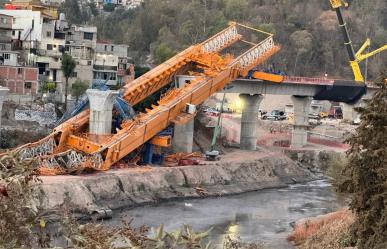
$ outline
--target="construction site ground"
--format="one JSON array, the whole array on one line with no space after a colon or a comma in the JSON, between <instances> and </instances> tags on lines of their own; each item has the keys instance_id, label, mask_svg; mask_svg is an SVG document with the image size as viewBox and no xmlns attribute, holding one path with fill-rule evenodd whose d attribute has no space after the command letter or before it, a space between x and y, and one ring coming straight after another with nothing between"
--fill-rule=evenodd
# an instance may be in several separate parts
<instances>
[{"instance_id":1,"label":"construction site ground","mask_svg":"<svg viewBox=\"0 0 387 249\"><path fill-rule=\"evenodd\" d=\"M231 139L239 129L239 118L231 115L223 120L223 129L224 139L220 140L218 148L221 152L221 159L217 161L205 161L204 157L199 157L197 165L180 166L176 163L169 164L162 166L156 165L134 166L112 169L105 172L97 172L80 175L48 176L42 177L41 189L38 196L41 207L46 210L52 210L63 205L70 205L78 213L84 216L88 216L98 211L105 210L119 210L166 200L228 195L269 188L282 187L297 182L303 182L320 178L319 168L321 163L319 153L329 151L344 151L346 146L322 146L318 144L310 143L304 150L292 150L288 147L274 146L276 140L289 139L289 126L280 122L259 122L259 135L257 151L243 151L237 148L239 142ZM209 150L212 128L205 127L204 123L213 119L213 117L197 117L195 129L195 150L201 151ZM273 126L277 130L273 133Z\"/></svg>"}]
</instances>

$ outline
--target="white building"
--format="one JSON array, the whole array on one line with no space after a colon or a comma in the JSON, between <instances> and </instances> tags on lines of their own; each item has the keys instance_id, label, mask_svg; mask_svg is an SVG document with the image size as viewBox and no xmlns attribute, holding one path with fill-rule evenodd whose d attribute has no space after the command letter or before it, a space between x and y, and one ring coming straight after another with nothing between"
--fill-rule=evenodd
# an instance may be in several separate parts
<instances>
[{"instance_id":1,"label":"white building","mask_svg":"<svg viewBox=\"0 0 387 249\"><path fill-rule=\"evenodd\" d=\"M37 42L40 42L42 39L42 32L44 20L45 17L39 11L25 10L6 10L0 9L0 14L9 15L13 17L13 28L19 31L14 31L12 34L13 39L18 39L19 37L22 42L25 48L35 48Z\"/></svg>"},{"instance_id":2,"label":"white building","mask_svg":"<svg viewBox=\"0 0 387 249\"><path fill-rule=\"evenodd\" d=\"M93 69L93 79L102 79L107 80L107 85L122 86L126 82L128 82L134 79L134 69L133 65L128 61L130 60L129 53L129 46L122 44L113 44L105 42L98 42L96 48L96 52Z\"/></svg>"}]
</instances>

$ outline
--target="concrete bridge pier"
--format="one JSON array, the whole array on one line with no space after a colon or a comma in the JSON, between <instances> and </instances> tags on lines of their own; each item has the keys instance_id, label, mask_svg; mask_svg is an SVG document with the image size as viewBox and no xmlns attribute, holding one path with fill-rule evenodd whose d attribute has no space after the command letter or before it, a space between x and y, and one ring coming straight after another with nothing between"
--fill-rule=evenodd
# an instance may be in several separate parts
<instances>
[{"instance_id":1,"label":"concrete bridge pier","mask_svg":"<svg viewBox=\"0 0 387 249\"><path fill-rule=\"evenodd\" d=\"M309 125L309 114L310 106L312 101L312 97L298 96L292 96L291 98L293 103L294 111L293 110L294 116L294 122L293 126L291 144L291 148L300 148L304 147L307 143L307 132Z\"/></svg>"},{"instance_id":2,"label":"concrete bridge pier","mask_svg":"<svg viewBox=\"0 0 387 249\"><path fill-rule=\"evenodd\" d=\"M354 110L355 108L360 107L365 107L366 103L365 100L367 99L361 99L356 103L352 105L351 105L344 103L340 103L341 108L342 106L343 114L343 119L351 122L352 123L353 123L360 120L360 114Z\"/></svg>"},{"instance_id":3,"label":"concrete bridge pier","mask_svg":"<svg viewBox=\"0 0 387 249\"><path fill-rule=\"evenodd\" d=\"M7 88L1 87L0 85L0 128L1 126L1 122L2 110L3 102L5 98L8 93L9 89Z\"/></svg>"},{"instance_id":4,"label":"concrete bridge pier","mask_svg":"<svg viewBox=\"0 0 387 249\"><path fill-rule=\"evenodd\" d=\"M175 124L174 129L174 135L172 141L172 146L174 151L177 152L192 153L193 146L194 126L194 120L192 119L187 123L182 125L178 124Z\"/></svg>"},{"instance_id":5,"label":"concrete bridge pier","mask_svg":"<svg viewBox=\"0 0 387 249\"><path fill-rule=\"evenodd\" d=\"M257 138L257 122L259 106L264 96L257 94L252 95L248 94L240 94L239 96L243 103L244 107L242 111L241 123L240 142L240 148L243 150L256 150Z\"/></svg>"},{"instance_id":6,"label":"concrete bridge pier","mask_svg":"<svg viewBox=\"0 0 387 249\"><path fill-rule=\"evenodd\" d=\"M87 89L86 93L89 99L90 107L89 133L97 135L106 135L111 134L112 124L112 113L114 101L117 96L118 96L119 92L110 90L106 91L102 91L94 89Z\"/></svg>"}]
</instances>

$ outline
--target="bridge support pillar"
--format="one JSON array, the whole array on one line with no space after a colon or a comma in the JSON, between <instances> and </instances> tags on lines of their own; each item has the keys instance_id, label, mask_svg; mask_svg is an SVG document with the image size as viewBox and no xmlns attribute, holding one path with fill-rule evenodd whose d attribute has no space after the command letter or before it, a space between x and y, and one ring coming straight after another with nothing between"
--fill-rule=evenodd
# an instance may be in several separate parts
<instances>
[{"instance_id":1,"label":"bridge support pillar","mask_svg":"<svg viewBox=\"0 0 387 249\"><path fill-rule=\"evenodd\" d=\"M172 141L172 145L174 152L192 153L193 148L194 126L194 121L193 119L188 122L189 123L183 124L175 124L174 127L174 132ZM182 88L185 84L191 80L192 80L192 76L186 75L181 75L177 76L176 81L177 88Z\"/></svg>"},{"instance_id":2,"label":"bridge support pillar","mask_svg":"<svg viewBox=\"0 0 387 249\"><path fill-rule=\"evenodd\" d=\"M176 152L192 153L193 147L194 126L194 120L192 119L187 123L182 125L178 124L175 124L174 129L174 133L172 141L173 150Z\"/></svg>"},{"instance_id":3,"label":"bridge support pillar","mask_svg":"<svg viewBox=\"0 0 387 249\"><path fill-rule=\"evenodd\" d=\"M115 98L118 96L119 92L110 90L106 91L102 91L94 89L87 89L86 93L89 99L90 107L89 133L99 135L104 135L111 134L112 122L112 111Z\"/></svg>"},{"instance_id":4,"label":"bridge support pillar","mask_svg":"<svg viewBox=\"0 0 387 249\"><path fill-rule=\"evenodd\" d=\"M0 128L1 126L1 122L2 110L3 102L5 98L8 93L9 89L7 88L1 87L0 85Z\"/></svg>"},{"instance_id":5,"label":"bridge support pillar","mask_svg":"<svg viewBox=\"0 0 387 249\"><path fill-rule=\"evenodd\" d=\"M243 103L244 107L242 111L241 123L240 142L240 148L243 150L256 150L257 138L257 121L258 115L259 105L263 98L263 96L258 94L251 95L249 94L240 94L239 96Z\"/></svg>"},{"instance_id":6,"label":"bridge support pillar","mask_svg":"<svg viewBox=\"0 0 387 249\"><path fill-rule=\"evenodd\" d=\"M350 105L345 103L341 103L340 106L342 107L343 113L343 119L352 122L350 123L355 123L355 122L360 120L360 114L353 109L359 107L363 107L365 106L365 102L363 98L356 103L352 105Z\"/></svg>"},{"instance_id":7,"label":"bridge support pillar","mask_svg":"<svg viewBox=\"0 0 387 249\"><path fill-rule=\"evenodd\" d=\"M293 103L294 111L294 121L292 133L291 146L293 148L301 148L307 144L307 132L309 125L309 112L312 99L312 97L311 97L292 96L291 98Z\"/></svg>"}]
</instances>

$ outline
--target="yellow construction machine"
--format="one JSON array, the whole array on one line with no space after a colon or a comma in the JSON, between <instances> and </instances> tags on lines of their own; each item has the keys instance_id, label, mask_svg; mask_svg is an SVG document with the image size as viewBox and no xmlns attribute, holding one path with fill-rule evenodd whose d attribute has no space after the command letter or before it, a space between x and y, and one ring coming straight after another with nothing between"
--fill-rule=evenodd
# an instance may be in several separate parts
<instances>
[{"instance_id":1,"label":"yellow construction machine","mask_svg":"<svg viewBox=\"0 0 387 249\"><path fill-rule=\"evenodd\" d=\"M368 53L364 53L365 49L369 47L371 43L370 39L368 38L358 51L355 53L349 34L347 26L344 20L341 7L345 7L345 8L349 7L352 1L346 0L348 1L342 0L330 0L331 6L336 12L339 22L341 28L343 33L345 45L349 56L350 61L350 65L352 69L354 75L355 81L364 82L364 78L360 69L359 63L364 60L387 49L387 44L378 49Z\"/></svg>"}]
</instances>

